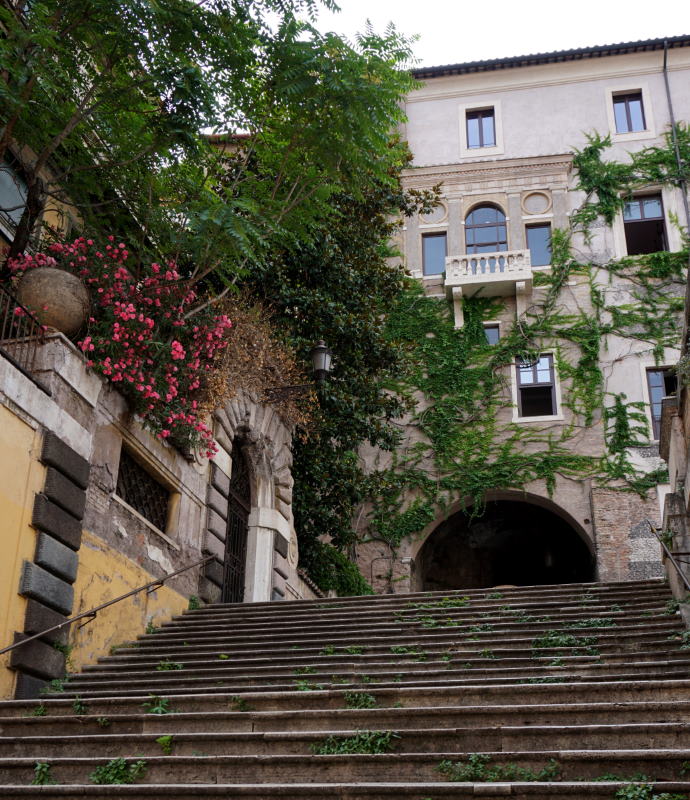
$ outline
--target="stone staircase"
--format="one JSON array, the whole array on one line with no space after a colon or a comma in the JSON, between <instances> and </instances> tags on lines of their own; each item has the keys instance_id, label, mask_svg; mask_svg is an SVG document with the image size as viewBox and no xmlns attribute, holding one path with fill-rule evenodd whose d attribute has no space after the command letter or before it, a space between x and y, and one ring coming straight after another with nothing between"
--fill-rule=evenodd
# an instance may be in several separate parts
<instances>
[{"instance_id":1,"label":"stone staircase","mask_svg":"<svg viewBox=\"0 0 690 800\"><path fill-rule=\"evenodd\" d=\"M665 791L690 797L690 647L666 585L658 580L632 583L526 587L243 605L216 605L186 613L73 676L63 690L36 701L8 701L0 704L0 797L91 798L300 798L390 800L517 796L536 800L610 798L634 779L643 786L626 789L625 799L648 800Z\"/></svg>"}]
</instances>

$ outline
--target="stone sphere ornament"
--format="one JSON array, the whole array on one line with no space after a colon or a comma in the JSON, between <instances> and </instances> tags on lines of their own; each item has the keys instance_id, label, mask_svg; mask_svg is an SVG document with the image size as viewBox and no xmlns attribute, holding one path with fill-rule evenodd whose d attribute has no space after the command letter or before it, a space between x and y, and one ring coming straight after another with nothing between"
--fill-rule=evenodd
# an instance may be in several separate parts
<instances>
[{"instance_id":1,"label":"stone sphere ornament","mask_svg":"<svg viewBox=\"0 0 690 800\"><path fill-rule=\"evenodd\" d=\"M78 333L88 318L90 309L90 298L87 288L78 277L66 271L51 267L40 267L28 271L22 276L17 289L17 296L20 302L31 311L43 325L54 328L70 337Z\"/></svg>"}]
</instances>

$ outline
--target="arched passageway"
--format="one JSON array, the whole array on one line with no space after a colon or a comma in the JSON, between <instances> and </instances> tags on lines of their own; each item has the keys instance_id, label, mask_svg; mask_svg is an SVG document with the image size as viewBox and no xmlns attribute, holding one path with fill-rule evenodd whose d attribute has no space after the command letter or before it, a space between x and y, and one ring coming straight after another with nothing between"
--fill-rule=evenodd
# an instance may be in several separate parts
<instances>
[{"instance_id":1,"label":"arched passageway","mask_svg":"<svg viewBox=\"0 0 690 800\"><path fill-rule=\"evenodd\" d=\"M488 502L483 515L473 518L463 511L455 513L437 527L424 543L416 560L417 583L420 589L426 591L487 587L505 584L514 585L533 585L594 581L594 561L587 545L571 525L552 511L528 502L499 500Z\"/></svg>"}]
</instances>

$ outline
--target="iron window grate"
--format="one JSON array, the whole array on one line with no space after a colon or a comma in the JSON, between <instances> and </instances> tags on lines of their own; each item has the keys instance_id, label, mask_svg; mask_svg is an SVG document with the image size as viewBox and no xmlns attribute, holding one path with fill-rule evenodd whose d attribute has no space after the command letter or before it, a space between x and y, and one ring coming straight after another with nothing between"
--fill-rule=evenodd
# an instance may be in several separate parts
<instances>
[{"instance_id":1,"label":"iron window grate","mask_svg":"<svg viewBox=\"0 0 690 800\"><path fill-rule=\"evenodd\" d=\"M150 474L123 448L121 452L116 491L119 497L134 509L159 530L165 531L167 522L169 495L168 489L162 485Z\"/></svg>"}]
</instances>

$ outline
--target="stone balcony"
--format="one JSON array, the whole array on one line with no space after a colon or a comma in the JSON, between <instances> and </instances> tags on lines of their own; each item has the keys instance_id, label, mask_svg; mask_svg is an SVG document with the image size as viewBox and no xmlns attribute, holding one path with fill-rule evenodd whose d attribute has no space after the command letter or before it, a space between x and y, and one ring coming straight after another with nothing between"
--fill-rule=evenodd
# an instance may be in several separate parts
<instances>
[{"instance_id":1,"label":"stone balcony","mask_svg":"<svg viewBox=\"0 0 690 800\"><path fill-rule=\"evenodd\" d=\"M453 299L456 329L463 326L462 295L492 297L515 295L518 299L518 310L520 314L520 300L531 295L533 277L531 264L530 251L526 249L492 253L470 254L446 257L446 275L444 284L448 295Z\"/></svg>"}]
</instances>

